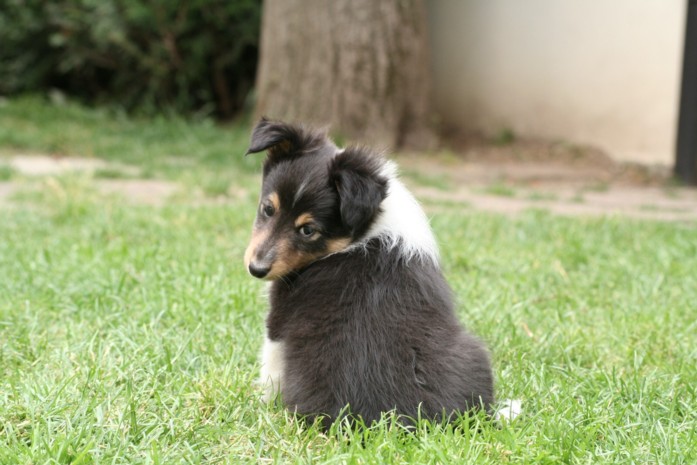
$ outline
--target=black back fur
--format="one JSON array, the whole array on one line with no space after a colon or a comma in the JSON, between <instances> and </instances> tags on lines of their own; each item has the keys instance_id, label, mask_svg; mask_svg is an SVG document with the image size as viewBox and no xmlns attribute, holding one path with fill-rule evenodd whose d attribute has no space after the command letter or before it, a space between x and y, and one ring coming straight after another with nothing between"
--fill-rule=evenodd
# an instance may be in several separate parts
<instances>
[{"instance_id":1,"label":"black back fur","mask_svg":"<svg viewBox=\"0 0 697 465\"><path fill-rule=\"evenodd\" d=\"M488 354L482 343L462 330L454 314L450 291L441 273L434 265L421 262L407 266L397 250L387 251L381 240L373 239L365 248L331 256L312 265L289 283L281 281L274 282L270 293L271 309L267 322L269 339L285 341L285 370L282 383L283 400L289 408L310 416L324 415L333 420L347 404L351 413L361 416L367 423L380 418L381 413L394 409L400 414L416 419L420 409L423 417L439 418L442 413L465 412L482 405L488 407L493 401L493 383Z\"/></svg>"}]
</instances>

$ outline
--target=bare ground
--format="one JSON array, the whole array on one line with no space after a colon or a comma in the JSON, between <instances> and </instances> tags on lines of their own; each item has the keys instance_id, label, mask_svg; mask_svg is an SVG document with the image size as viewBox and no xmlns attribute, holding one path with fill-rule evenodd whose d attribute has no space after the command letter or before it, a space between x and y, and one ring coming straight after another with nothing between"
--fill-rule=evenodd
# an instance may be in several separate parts
<instances>
[{"instance_id":1,"label":"bare ground","mask_svg":"<svg viewBox=\"0 0 697 465\"><path fill-rule=\"evenodd\" d=\"M422 155L404 155L398 158L400 165L407 174L412 173L410 185L420 199L428 203L447 202L461 203L475 209L507 214L515 214L528 209L543 209L555 214L580 216L616 215L670 221L697 221L697 189L679 186L672 180L669 168L617 162L601 151L594 148L546 141L519 140L498 144L476 137L469 138L451 141L454 150L430 157Z\"/></svg>"},{"instance_id":2,"label":"bare ground","mask_svg":"<svg viewBox=\"0 0 697 465\"><path fill-rule=\"evenodd\" d=\"M547 142L520 141L499 145L476 139L461 143L456 152L442 152L434 156L401 154L397 158L408 184L429 210L463 207L505 214L516 214L528 209L540 209L563 215L614 215L670 221L697 221L697 189L676 186L671 182L668 169L664 167L651 167L618 163L597 150ZM180 185L169 181L146 179L94 179L95 187L104 194L117 194L134 203L161 205L180 191ZM0 160L23 176L47 176L77 171L93 172L111 166L102 160L38 155L18 155ZM20 185L17 181L0 181L0 204L7 204Z\"/></svg>"}]
</instances>

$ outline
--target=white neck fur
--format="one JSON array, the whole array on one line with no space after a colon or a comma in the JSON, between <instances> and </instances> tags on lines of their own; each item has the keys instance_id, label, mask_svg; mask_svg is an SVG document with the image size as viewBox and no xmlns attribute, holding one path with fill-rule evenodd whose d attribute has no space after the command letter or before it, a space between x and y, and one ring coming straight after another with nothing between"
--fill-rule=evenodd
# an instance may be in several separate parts
<instances>
[{"instance_id":1,"label":"white neck fur","mask_svg":"<svg viewBox=\"0 0 697 465\"><path fill-rule=\"evenodd\" d=\"M419 203L398 178L396 164L387 160L381 174L388 179L388 189L386 198L381 203L381 211L373 224L360 242L361 245L373 238L381 237L390 248L398 247L407 259L418 258L431 260L437 264L439 256L438 247L429 224L428 219Z\"/></svg>"}]
</instances>

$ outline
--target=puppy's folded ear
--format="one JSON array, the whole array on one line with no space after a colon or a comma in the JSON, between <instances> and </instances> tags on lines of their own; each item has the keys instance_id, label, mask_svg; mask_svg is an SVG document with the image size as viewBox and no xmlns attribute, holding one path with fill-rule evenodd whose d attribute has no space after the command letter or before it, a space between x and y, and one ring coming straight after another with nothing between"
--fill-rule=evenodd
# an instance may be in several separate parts
<instances>
[{"instance_id":1,"label":"puppy's folded ear","mask_svg":"<svg viewBox=\"0 0 697 465\"><path fill-rule=\"evenodd\" d=\"M274 152L283 152L288 153L300 147L303 136L303 129L290 124L270 120L264 117L262 117L253 130L250 143L250 146L245 155L252 153L257 153L269 149Z\"/></svg>"},{"instance_id":2,"label":"puppy's folded ear","mask_svg":"<svg viewBox=\"0 0 697 465\"><path fill-rule=\"evenodd\" d=\"M339 197L341 218L344 225L349 231L352 237L358 237L365 233L379 211L380 205L387 194L387 180L380 172L384 162L374 154L365 149L354 147L349 147L335 157L330 166L329 173L330 180L336 188Z\"/></svg>"}]
</instances>

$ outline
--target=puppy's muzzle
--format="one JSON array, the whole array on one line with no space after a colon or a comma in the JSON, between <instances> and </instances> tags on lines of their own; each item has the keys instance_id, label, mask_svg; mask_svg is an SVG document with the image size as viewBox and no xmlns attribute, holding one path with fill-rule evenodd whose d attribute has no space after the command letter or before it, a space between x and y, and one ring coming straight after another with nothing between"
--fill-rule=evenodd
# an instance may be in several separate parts
<instances>
[{"instance_id":1,"label":"puppy's muzzle","mask_svg":"<svg viewBox=\"0 0 697 465\"><path fill-rule=\"evenodd\" d=\"M276 259L276 248L272 246L269 247L270 244L263 244L253 252L248 263L248 270L251 275L261 279L267 277L271 270Z\"/></svg>"}]
</instances>

